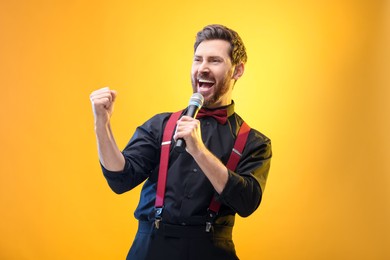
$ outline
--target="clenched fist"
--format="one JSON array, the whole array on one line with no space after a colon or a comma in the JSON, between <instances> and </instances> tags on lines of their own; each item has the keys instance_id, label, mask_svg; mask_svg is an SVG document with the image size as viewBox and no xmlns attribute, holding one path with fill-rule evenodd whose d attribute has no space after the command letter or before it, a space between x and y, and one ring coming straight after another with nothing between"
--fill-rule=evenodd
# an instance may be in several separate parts
<instances>
[{"instance_id":1,"label":"clenched fist","mask_svg":"<svg viewBox=\"0 0 390 260\"><path fill-rule=\"evenodd\" d=\"M117 94L115 90L111 90L107 87L106 87L93 91L90 95L90 100L92 104L92 107L95 119L95 123L99 122L104 124L108 123L111 117L113 110L114 104Z\"/></svg>"}]
</instances>

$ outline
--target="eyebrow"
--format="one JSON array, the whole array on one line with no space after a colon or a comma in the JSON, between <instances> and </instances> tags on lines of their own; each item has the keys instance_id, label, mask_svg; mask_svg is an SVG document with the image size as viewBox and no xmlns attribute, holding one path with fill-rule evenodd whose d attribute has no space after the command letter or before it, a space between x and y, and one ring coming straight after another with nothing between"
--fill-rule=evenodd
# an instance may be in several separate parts
<instances>
[{"instance_id":1,"label":"eyebrow","mask_svg":"<svg viewBox=\"0 0 390 260\"><path fill-rule=\"evenodd\" d=\"M224 60L224 58L220 56L208 56L205 58L210 59L219 59ZM199 55L194 55L194 58L203 58L203 56Z\"/></svg>"}]
</instances>

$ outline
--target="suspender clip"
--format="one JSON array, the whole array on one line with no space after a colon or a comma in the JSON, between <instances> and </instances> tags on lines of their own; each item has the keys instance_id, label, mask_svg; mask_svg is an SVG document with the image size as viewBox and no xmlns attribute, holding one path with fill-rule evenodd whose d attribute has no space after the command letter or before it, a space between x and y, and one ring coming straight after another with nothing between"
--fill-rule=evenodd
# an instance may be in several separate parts
<instances>
[{"instance_id":1,"label":"suspender clip","mask_svg":"<svg viewBox=\"0 0 390 260\"><path fill-rule=\"evenodd\" d=\"M161 218L159 219L155 219L155 220L154 224L156 229L159 229L160 223L161 222Z\"/></svg>"},{"instance_id":2,"label":"suspender clip","mask_svg":"<svg viewBox=\"0 0 390 260\"><path fill-rule=\"evenodd\" d=\"M155 210L155 220L154 224L156 229L159 229L161 220L162 220L162 213L163 207L156 207Z\"/></svg>"},{"instance_id":3,"label":"suspender clip","mask_svg":"<svg viewBox=\"0 0 390 260\"><path fill-rule=\"evenodd\" d=\"M206 230L204 231L209 232L210 232L210 231L212 227L212 223L210 222L206 222Z\"/></svg>"},{"instance_id":4,"label":"suspender clip","mask_svg":"<svg viewBox=\"0 0 390 260\"><path fill-rule=\"evenodd\" d=\"M208 207L207 214L206 227L205 231L208 232L210 232L211 229L215 219L217 215L217 212L214 211L209 208Z\"/></svg>"}]
</instances>

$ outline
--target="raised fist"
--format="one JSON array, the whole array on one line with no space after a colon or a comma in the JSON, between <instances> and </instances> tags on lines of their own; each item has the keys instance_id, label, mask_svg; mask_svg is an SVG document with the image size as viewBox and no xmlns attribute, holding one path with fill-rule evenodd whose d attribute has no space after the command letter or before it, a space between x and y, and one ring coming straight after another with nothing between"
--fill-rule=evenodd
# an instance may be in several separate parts
<instances>
[{"instance_id":1,"label":"raised fist","mask_svg":"<svg viewBox=\"0 0 390 260\"><path fill-rule=\"evenodd\" d=\"M95 122L108 123L111 117L113 110L114 103L117 95L117 92L114 90L110 90L109 87L105 87L94 91L90 94L90 100L92 104L93 111L95 119Z\"/></svg>"}]
</instances>

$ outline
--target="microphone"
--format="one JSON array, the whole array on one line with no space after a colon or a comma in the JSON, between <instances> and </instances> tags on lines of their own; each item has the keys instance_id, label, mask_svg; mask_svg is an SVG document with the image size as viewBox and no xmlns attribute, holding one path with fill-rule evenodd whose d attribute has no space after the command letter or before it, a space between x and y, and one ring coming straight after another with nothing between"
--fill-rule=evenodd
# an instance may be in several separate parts
<instances>
[{"instance_id":1,"label":"microphone","mask_svg":"<svg viewBox=\"0 0 390 260\"><path fill-rule=\"evenodd\" d=\"M199 93L194 93L191 97L189 101L189 103L186 114L184 115L194 118L196 118L196 116L198 112L202 106L204 101L204 97ZM174 148L175 151L181 153L185 150L186 145L184 140L181 138L179 138L176 142L176 144Z\"/></svg>"}]
</instances>

